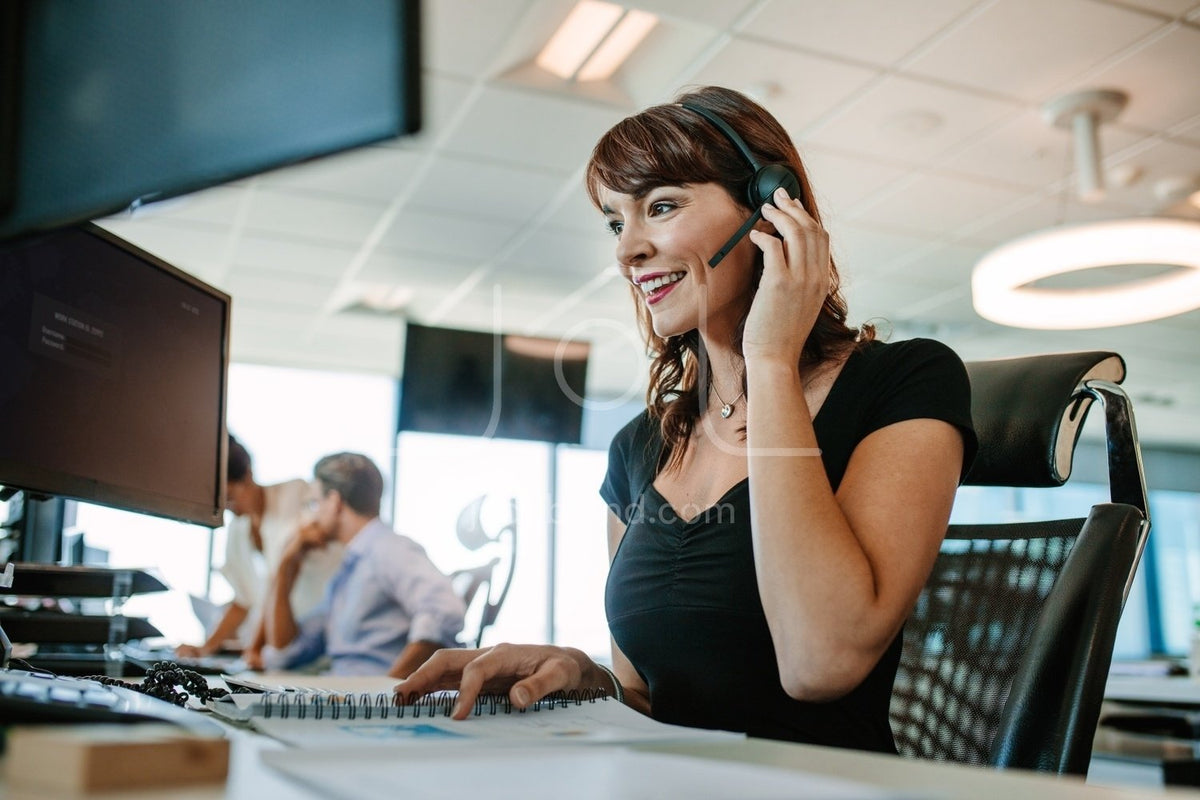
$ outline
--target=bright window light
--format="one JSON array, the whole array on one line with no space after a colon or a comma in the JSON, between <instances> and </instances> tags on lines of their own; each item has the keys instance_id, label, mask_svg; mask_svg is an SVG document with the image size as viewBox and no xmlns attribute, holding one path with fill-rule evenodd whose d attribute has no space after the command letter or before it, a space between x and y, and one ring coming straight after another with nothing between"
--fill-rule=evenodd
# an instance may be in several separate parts
<instances>
[{"instance_id":1,"label":"bright window light","mask_svg":"<svg viewBox=\"0 0 1200 800\"><path fill-rule=\"evenodd\" d=\"M589 81L606 79L614 73L657 23L658 19L655 15L637 10L625 10L622 6L598 0L581 0L572 10L535 60L538 66L565 80Z\"/></svg>"},{"instance_id":2,"label":"bright window light","mask_svg":"<svg viewBox=\"0 0 1200 800\"><path fill-rule=\"evenodd\" d=\"M1200 223L1170 218L1134 218L1052 229L1025 236L988 253L976 266L972 278L973 305L980 316L998 323L1025 328L1065 330L1110 327L1163 318L1200 308ZM1130 264L1166 265L1184 268L1160 277L1100 288L1042 289L1027 285L1053 275L1098 267Z\"/></svg>"},{"instance_id":3,"label":"bright window light","mask_svg":"<svg viewBox=\"0 0 1200 800\"><path fill-rule=\"evenodd\" d=\"M657 23L657 16L642 11L630 10L620 21L605 40L599 46L579 71L576 79L580 81L601 80L609 78L631 54Z\"/></svg>"}]
</instances>

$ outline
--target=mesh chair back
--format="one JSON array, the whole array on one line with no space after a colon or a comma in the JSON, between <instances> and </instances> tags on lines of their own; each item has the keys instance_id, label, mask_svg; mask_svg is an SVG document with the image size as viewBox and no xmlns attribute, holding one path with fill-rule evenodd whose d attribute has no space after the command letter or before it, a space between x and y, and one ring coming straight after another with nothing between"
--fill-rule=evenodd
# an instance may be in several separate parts
<instances>
[{"instance_id":1,"label":"mesh chair back","mask_svg":"<svg viewBox=\"0 0 1200 800\"><path fill-rule=\"evenodd\" d=\"M931 575L904 630L902 653L890 708L893 732L901 755L974 764L1021 767L1063 773L1085 774L1119 618L1148 528L1144 481L1131 411L1117 383L1124 378L1124 362L1113 352L1088 352L967 363L972 385L972 413L981 448L965 484L998 486L1061 486L1070 475L1074 446L1089 404L1099 399L1105 406L1112 502L1091 507L1085 519L951 526Z\"/></svg>"},{"instance_id":2,"label":"mesh chair back","mask_svg":"<svg viewBox=\"0 0 1200 800\"><path fill-rule=\"evenodd\" d=\"M900 670L894 687L891 711L893 731L899 751L907 756L980 765L990 763L991 750L1014 677L1028 649L1035 622L1074 545L1084 519L992 526L952 526L932 573L905 628Z\"/></svg>"}]
</instances>

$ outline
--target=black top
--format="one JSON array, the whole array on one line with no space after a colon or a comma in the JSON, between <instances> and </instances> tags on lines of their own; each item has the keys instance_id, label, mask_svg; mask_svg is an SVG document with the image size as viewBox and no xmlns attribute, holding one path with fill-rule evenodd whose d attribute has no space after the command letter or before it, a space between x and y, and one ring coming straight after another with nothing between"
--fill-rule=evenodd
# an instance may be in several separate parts
<instances>
[{"instance_id":1,"label":"black top","mask_svg":"<svg viewBox=\"0 0 1200 800\"><path fill-rule=\"evenodd\" d=\"M628 526L611 566L606 593L606 611L613 638L649 687L653 717L666 722L744 732L752 736L896 752L888 719L888 704L900 654L901 636L897 636L862 684L842 698L825 704L792 700L782 688L773 645L757 589L752 547L748 479L731 487L717 503L691 520L680 520L652 484L661 464L662 443L657 424L644 412L617 433L610 447L609 466L600 495ZM937 418L957 426L964 436L964 475L977 448L971 421L969 382L961 360L949 348L935 341L917 339L889 344L871 342L851 354L813 422L829 481L836 492L854 447L868 434L887 425L914 418Z\"/></svg>"}]
</instances>

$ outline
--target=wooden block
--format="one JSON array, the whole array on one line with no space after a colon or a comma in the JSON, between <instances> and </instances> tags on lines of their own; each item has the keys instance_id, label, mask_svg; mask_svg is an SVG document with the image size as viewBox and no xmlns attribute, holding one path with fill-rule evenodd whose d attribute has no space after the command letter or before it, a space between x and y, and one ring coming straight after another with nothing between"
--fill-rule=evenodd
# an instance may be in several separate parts
<instances>
[{"instance_id":1,"label":"wooden block","mask_svg":"<svg viewBox=\"0 0 1200 800\"><path fill-rule=\"evenodd\" d=\"M62 790L76 792L99 791L223 782L228 774L230 743L224 738L199 736L168 723L19 726L8 731L5 759L7 782L12 787Z\"/></svg>"}]
</instances>

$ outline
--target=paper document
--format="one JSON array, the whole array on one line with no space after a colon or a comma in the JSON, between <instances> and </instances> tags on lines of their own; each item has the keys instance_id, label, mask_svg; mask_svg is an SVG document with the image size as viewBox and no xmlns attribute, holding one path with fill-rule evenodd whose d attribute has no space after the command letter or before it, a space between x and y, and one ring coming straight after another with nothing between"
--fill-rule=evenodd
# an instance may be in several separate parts
<instances>
[{"instance_id":1,"label":"paper document","mask_svg":"<svg viewBox=\"0 0 1200 800\"><path fill-rule=\"evenodd\" d=\"M606 698L592 702L541 704L528 710L486 710L462 720L454 720L438 709L412 707L390 710L384 717L376 706L370 715L358 710L352 718L344 709L336 717L326 708L319 717L310 709L301 716L295 708L283 717L276 706L268 715L254 704L254 696L234 697L220 702L237 704L237 712L230 712L225 705L213 707L229 718L242 719L261 732L294 746L319 749L343 747L356 748L374 745L414 747L426 745L486 744L499 746L564 743L605 743L660 742L744 738L743 734L699 729L660 723L615 700Z\"/></svg>"},{"instance_id":2,"label":"paper document","mask_svg":"<svg viewBox=\"0 0 1200 800\"><path fill-rule=\"evenodd\" d=\"M393 800L397 797L418 797L427 800L461 800L466 797L485 797L492 800L659 800L663 798L786 800L825 798L832 800L882 800L896 795L871 785L778 768L669 754L638 752L615 746L546 748L449 750L421 753L419 761L400 750L384 750L320 752L288 750L263 752L263 763L324 796L357 800Z\"/></svg>"}]
</instances>

